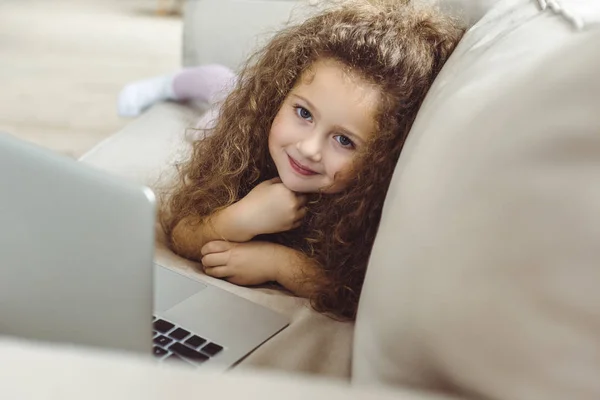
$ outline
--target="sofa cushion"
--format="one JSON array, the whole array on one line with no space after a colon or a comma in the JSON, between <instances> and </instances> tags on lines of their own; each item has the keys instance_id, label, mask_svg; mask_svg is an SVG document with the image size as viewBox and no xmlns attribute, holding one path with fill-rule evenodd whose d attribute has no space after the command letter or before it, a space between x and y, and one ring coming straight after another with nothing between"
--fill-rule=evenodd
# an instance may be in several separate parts
<instances>
[{"instance_id":1,"label":"sofa cushion","mask_svg":"<svg viewBox=\"0 0 600 400\"><path fill-rule=\"evenodd\" d=\"M480 20L483 16L499 0L415 0L425 4L431 4L439 6L444 11L463 20L469 27L473 25Z\"/></svg>"},{"instance_id":2,"label":"sofa cushion","mask_svg":"<svg viewBox=\"0 0 600 400\"><path fill-rule=\"evenodd\" d=\"M600 399L600 290L600 185L600 26L591 24L581 30L556 7L543 9L535 0L502 0L468 32L430 90L403 150L388 194L379 231L372 254L358 313L353 362L353 380L362 383L382 382L440 388L496 399ZM596 0L580 0L571 4L570 13L580 12L579 21L598 21L600 5Z\"/></svg>"}]
</instances>

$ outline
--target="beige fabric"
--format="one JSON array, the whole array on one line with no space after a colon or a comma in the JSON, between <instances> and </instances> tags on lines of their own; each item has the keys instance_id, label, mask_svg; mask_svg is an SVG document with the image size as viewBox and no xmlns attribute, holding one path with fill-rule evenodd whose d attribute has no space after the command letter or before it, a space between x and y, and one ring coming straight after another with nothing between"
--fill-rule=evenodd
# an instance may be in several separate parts
<instances>
[{"instance_id":1,"label":"beige fabric","mask_svg":"<svg viewBox=\"0 0 600 400\"><path fill-rule=\"evenodd\" d=\"M273 33L282 28L290 21L296 22L317 11L323 6L328 7L332 0L257 0L240 2L236 0L203 0L203 1L187 1L184 16L184 32L183 65L190 66L211 63L219 63L237 70L250 54L269 39ZM413 0L417 4L436 5L446 12L461 19L469 26L474 25L498 0Z\"/></svg>"},{"instance_id":2,"label":"beige fabric","mask_svg":"<svg viewBox=\"0 0 600 400\"><path fill-rule=\"evenodd\" d=\"M290 19L294 20L301 19L313 10L320 1L294 0L256 0L248 1L226 0L187 1L184 16L184 34L183 65L190 66L211 63L219 63L237 70L252 52L267 41L278 30L284 27Z\"/></svg>"},{"instance_id":3,"label":"beige fabric","mask_svg":"<svg viewBox=\"0 0 600 400\"><path fill-rule=\"evenodd\" d=\"M355 339L353 378L362 383L382 382L446 388L494 399L600 399L600 291L600 185L600 75L600 28L594 24L579 32L563 16L550 10L541 11L537 1L507 0L498 3L464 38L427 97L395 171L361 299ZM600 11L598 0L580 0L580 10Z\"/></svg>"},{"instance_id":4,"label":"beige fabric","mask_svg":"<svg viewBox=\"0 0 600 400\"><path fill-rule=\"evenodd\" d=\"M239 368L258 367L332 376L348 379L350 374L350 366L354 324L334 321L311 310L305 300L294 297L283 291L272 288L255 289L240 287L206 276L197 268L197 264L177 256L166 247L164 235L157 225L157 238L156 261L160 264L203 280L289 316L291 320L291 325L255 351L240 364ZM188 144L184 137L186 128L196 123L199 111L189 107L170 103L162 103L152 108L121 131L82 157L83 161L154 188L159 188L173 176L173 163L187 157Z\"/></svg>"},{"instance_id":5,"label":"beige fabric","mask_svg":"<svg viewBox=\"0 0 600 400\"><path fill-rule=\"evenodd\" d=\"M219 63L237 70L252 52L267 41L278 30L286 25L289 21L298 21L319 10L322 5L326 6L331 4L331 0L255 0L249 1L227 0L204 0L202 1L187 1L184 14L184 32L183 65L190 66L212 63ZM412 0L418 3L439 5L441 9L465 21L468 26L474 25L497 0Z\"/></svg>"},{"instance_id":6,"label":"beige fabric","mask_svg":"<svg viewBox=\"0 0 600 400\"><path fill-rule=\"evenodd\" d=\"M437 5L441 10L461 19L470 27L479 21L492 6L501 0L412 0L418 3Z\"/></svg>"},{"instance_id":7,"label":"beige fabric","mask_svg":"<svg viewBox=\"0 0 600 400\"><path fill-rule=\"evenodd\" d=\"M53 347L31 343L0 340L0 374L2 378L2 399L53 400L110 400L207 399L257 399L264 400L279 399L302 400L313 399L348 400L453 400L448 397L408 390L359 389L352 388L342 381L327 380L253 371L244 373L234 372L224 375L205 370L200 371L176 366L158 366L155 362L113 354L109 354L78 349Z\"/></svg>"}]
</instances>

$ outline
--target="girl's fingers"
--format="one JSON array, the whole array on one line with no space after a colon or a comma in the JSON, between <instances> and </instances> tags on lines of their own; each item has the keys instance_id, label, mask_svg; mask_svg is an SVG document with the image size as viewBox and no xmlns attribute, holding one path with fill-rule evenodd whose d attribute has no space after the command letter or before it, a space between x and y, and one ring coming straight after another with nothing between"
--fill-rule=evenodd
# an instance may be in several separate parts
<instances>
[{"instance_id":1,"label":"girl's fingers","mask_svg":"<svg viewBox=\"0 0 600 400\"><path fill-rule=\"evenodd\" d=\"M306 207L303 207L299 209L296 214L296 221L302 220L306 215L307 213L308 212Z\"/></svg>"},{"instance_id":2,"label":"girl's fingers","mask_svg":"<svg viewBox=\"0 0 600 400\"><path fill-rule=\"evenodd\" d=\"M229 252L222 252L218 253L213 253L205 255L201 260L202 264L205 269L215 267L227 265L229 257Z\"/></svg>"},{"instance_id":3,"label":"girl's fingers","mask_svg":"<svg viewBox=\"0 0 600 400\"><path fill-rule=\"evenodd\" d=\"M299 209L301 207L304 207L307 203L308 199L306 195L298 195L297 197L298 205Z\"/></svg>"},{"instance_id":4,"label":"girl's fingers","mask_svg":"<svg viewBox=\"0 0 600 400\"><path fill-rule=\"evenodd\" d=\"M232 244L230 242L219 240L209 242L202 247L201 252L202 255L205 256L209 254L216 253L224 252L229 250L232 248Z\"/></svg>"},{"instance_id":5,"label":"girl's fingers","mask_svg":"<svg viewBox=\"0 0 600 400\"><path fill-rule=\"evenodd\" d=\"M282 182L280 178L278 177L277 177L267 180L266 180L257 185L257 187L260 186L268 186Z\"/></svg>"},{"instance_id":6,"label":"girl's fingers","mask_svg":"<svg viewBox=\"0 0 600 400\"><path fill-rule=\"evenodd\" d=\"M231 272L229 267L225 266L215 266L217 267L207 268L205 271L206 274L212 277L221 279L224 278L231 276Z\"/></svg>"}]
</instances>

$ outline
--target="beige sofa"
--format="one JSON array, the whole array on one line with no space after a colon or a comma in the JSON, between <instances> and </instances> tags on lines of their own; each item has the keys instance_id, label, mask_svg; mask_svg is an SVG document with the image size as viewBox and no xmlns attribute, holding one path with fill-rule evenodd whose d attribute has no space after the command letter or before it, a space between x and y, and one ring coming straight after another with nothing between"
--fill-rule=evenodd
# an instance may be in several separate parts
<instances>
[{"instance_id":1,"label":"beige sofa","mask_svg":"<svg viewBox=\"0 0 600 400\"><path fill-rule=\"evenodd\" d=\"M288 398L505 399L600 399L600 385L600 151L600 4L595 0L451 0L440 5L474 23L428 94L395 171L370 263L356 324L336 322L311 311L305 301L276 290L242 288L201 275L192 263L175 255L164 246L164 237L158 235L156 261L288 315L292 324L245 359L234 371L224 375L154 366L150 361L109 354L5 340L0 343L4 398L166 398L174 395L261 398ZM172 173L171 163L186 154L185 128L194 125L202 108L165 102L156 106L83 157L84 162L152 186ZM188 2L185 17L185 65L217 61L234 67L256 41L256 33L279 26L291 14L295 0L197 0ZM241 19L248 22L231 32Z\"/></svg>"}]
</instances>

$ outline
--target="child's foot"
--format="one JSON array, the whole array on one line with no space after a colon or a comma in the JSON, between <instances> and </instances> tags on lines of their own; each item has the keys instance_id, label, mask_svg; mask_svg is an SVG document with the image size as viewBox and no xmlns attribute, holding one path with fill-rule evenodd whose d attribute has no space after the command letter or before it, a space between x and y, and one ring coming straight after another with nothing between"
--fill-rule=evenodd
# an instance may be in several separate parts
<instances>
[{"instance_id":1,"label":"child's foot","mask_svg":"<svg viewBox=\"0 0 600 400\"><path fill-rule=\"evenodd\" d=\"M121 90L118 99L118 112L120 116L129 117L137 116L148 107L157 102L170 99L174 99L173 86L173 81L174 75L167 75L134 82L127 85Z\"/></svg>"}]
</instances>

